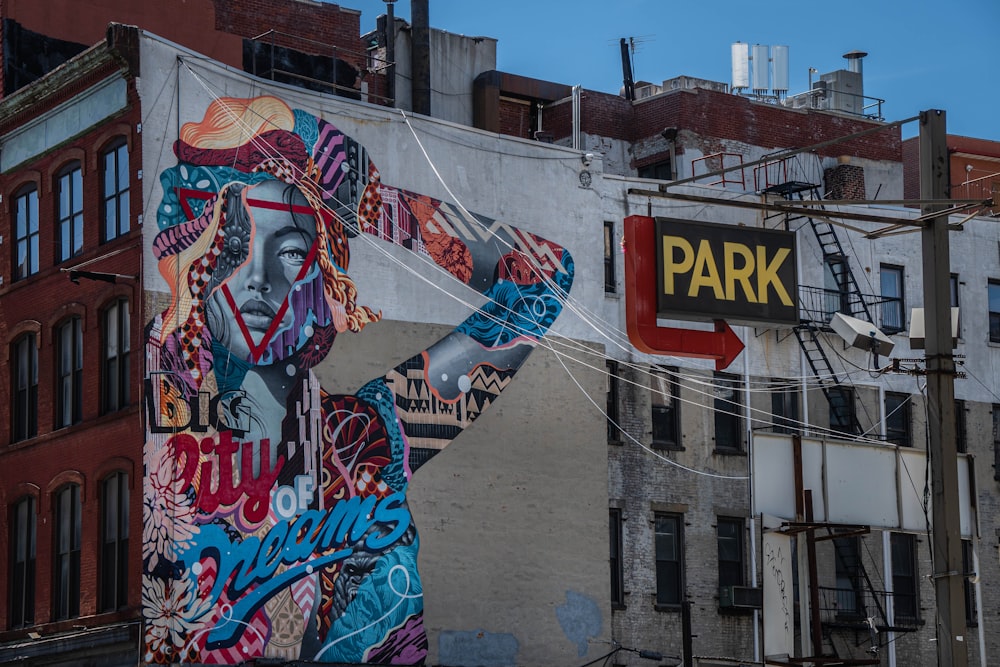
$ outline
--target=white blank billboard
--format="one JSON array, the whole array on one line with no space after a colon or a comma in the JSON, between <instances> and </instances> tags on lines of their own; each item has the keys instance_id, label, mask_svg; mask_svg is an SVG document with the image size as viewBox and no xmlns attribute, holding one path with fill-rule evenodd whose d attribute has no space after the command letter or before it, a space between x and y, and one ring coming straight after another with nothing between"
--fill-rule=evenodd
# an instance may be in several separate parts
<instances>
[{"instance_id":1,"label":"white blank billboard","mask_svg":"<svg viewBox=\"0 0 1000 667\"><path fill-rule=\"evenodd\" d=\"M812 491L814 521L847 524L867 525L876 528L921 532L926 530L932 513L929 498L926 510L922 507L927 463L924 451L885 445L802 438L802 487ZM795 484L792 436L757 433L754 438L753 463L753 484L755 512L772 515L788 521L795 521ZM961 534L967 537L971 535L973 518L969 484L970 462L966 454L958 454Z\"/></svg>"}]
</instances>

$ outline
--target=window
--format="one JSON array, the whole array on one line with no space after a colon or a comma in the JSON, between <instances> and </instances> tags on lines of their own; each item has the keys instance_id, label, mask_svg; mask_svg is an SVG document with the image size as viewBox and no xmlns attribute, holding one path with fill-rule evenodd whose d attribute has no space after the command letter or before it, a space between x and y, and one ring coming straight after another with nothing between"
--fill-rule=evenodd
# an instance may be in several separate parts
<instances>
[{"instance_id":1,"label":"window","mask_svg":"<svg viewBox=\"0 0 1000 667\"><path fill-rule=\"evenodd\" d=\"M59 175L57 183L57 234L58 238L57 255L57 261L61 262L77 255L83 250L83 197L82 172L79 163L75 163Z\"/></svg>"},{"instance_id":2,"label":"window","mask_svg":"<svg viewBox=\"0 0 1000 667\"><path fill-rule=\"evenodd\" d=\"M682 603L683 580L683 549L681 516L674 514L657 514L655 516L656 597L656 605L678 606Z\"/></svg>"},{"instance_id":3,"label":"window","mask_svg":"<svg viewBox=\"0 0 1000 667\"><path fill-rule=\"evenodd\" d=\"M901 446L910 447L912 443L911 435L910 402L908 394L891 392L885 392L885 414L886 436L887 442Z\"/></svg>"},{"instance_id":4,"label":"window","mask_svg":"<svg viewBox=\"0 0 1000 667\"><path fill-rule=\"evenodd\" d=\"M36 523L36 512L35 499L29 496L21 499L13 505L10 520L10 554L9 589L10 593L9 608L9 621L11 629L32 625L34 621L35 589Z\"/></svg>"},{"instance_id":5,"label":"window","mask_svg":"<svg viewBox=\"0 0 1000 667\"><path fill-rule=\"evenodd\" d=\"M55 497L55 517L54 532L55 556L53 566L54 578L53 597L55 605L54 616L57 620L71 618L79 615L80 588L80 554L81 530L80 487L71 483L58 491Z\"/></svg>"},{"instance_id":6,"label":"window","mask_svg":"<svg viewBox=\"0 0 1000 667\"><path fill-rule=\"evenodd\" d=\"M988 284L989 331L989 341L1000 343L1000 282L991 280Z\"/></svg>"},{"instance_id":7,"label":"window","mask_svg":"<svg viewBox=\"0 0 1000 667\"><path fill-rule=\"evenodd\" d=\"M741 393L742 389L742 382L734 376L716 373L714 379L715 388L714 409L715 433L715 446L717 450L736 451L742 451L743 438Z\"/></svg>"},{"instance_id":8,"label":"window","mask_svg":"<svg viewBox=\"0 0 1000 667\"><path fill-rule=\"evenodd\" d=\"M881 286L882 330L886 333L895 333L905 329L903 279L904 279L903 267L883 264L880 268Z\"/></svg>"},{"instance_id":9,"label":"window","mask_svg":"<svg viewBox=\"0 0 1000 667\"><path fill-rule=\"evenodd\" d=\"M673 178L670 159L637 168L639 178L646 178L660 180L672 180Z\"/></svg>"},{"instance_id":10,"label":"window","mask_svg":"<svg viewBox=\"0 0 1000 667\"><path fill-rule=\"evenodd\" d=\"M958 453L967 453L967 440L966 409L964 400L956 399L954 404L955 420L955 429L956 449Z\"/></svg>"},{"instance_id":11,"label":"window","mask_svg":"<svg viewBox=\"0 0 1000 667\"><path fill-rule=\"evenodd\" d=\"M606 294L612 294L617 293L615 269L615 248L616 248L613 222L605 221L604 224L604 289Z\"/></svg>"},{"instance_id":12,"label":"window","mask_svg":"<svg viewBox=\"0 0 1000 667\"><path fill-rule=\"evenodd\" d=\"M623 551L623 534L622 530L623 524L622 511L618 508L611 508L609 512L609 530L611 593L611 603L613 608L624 608L624 579L622 555Z\"/></svg>"},{"instance_id":13,"label":"window","mask_svg":"<svg viewBox=\"0 0 1000 667\"><path fill-rule=\"evenodd\" d=\"M956 274L950 274L950 304L952 308L959 308L959 276ZM959 320L957 324L957 330L960 337L961 335L961 313L959 313Z\"/></svg>"},{"instance_id":14,"label":"window","mask_svg":"<svg viewBox=\"0 0 1000 667\"><path fill-rule=\"evenodd\" d=\"M828 388L828 400L830 412L830 430L846 434L853 434L857 433L854 393L853 389L839 385Z\"/></svg>"},{"instance_id":15,"label":"window","mask_svg":"<svg viewBox=\"0 0 1000 667\"><path fill-rule=\"evenodd\" d=\"M895 620L907 620L914 621L918 619L918 585L916 564L915 539L912 534L892 533L890 537L891 549L894 612Z\"/></svg>"},{"instance_id":16,"label":"window","mask_svg":"<svg viewBox=\"0 0 1000 667\"><path fill-rule=\"evenodd\" d=\"M13 356L13 395L14 399L12 421L12 439L16 442L37 436L38 382L38 367L36 338L34 334L25 334L14 343Z\"/></svg>"},{"instance_id":17,"label":"window","mask_svg":"<svg viewBox=\"0 0 1000 667\"><path fill-rule=\"evenodd\" d=\"M651 372L652 432L652 446L656 449L679 448L681 444L679 428L679 406L677 398L679 393L679 387L675 377L676 369L653 367Z\"/></svg>"},{"instance_id":18,"label":"window","mask_svg":"<svg viewBox=\"0 0 1000 667\"><path fill-rule=\"evenodd\" d=\"M609 359L606 363L607 383L606 408L607 422L607 438L609 442L622 442L619 424L620 419L619 410L619 367L617 362Z\"/></svg>"},{"instance_id":19,"label":"window","mask_svg":"<svg viewBox=\"0 0 1000 667\"><path fill-rule=\"evenodd\" d=\"M15 246L16 258L14 264L14 280L23 279L38 272L39 268L39 226L37 188L31 187L17 195L15 200L16 238Z\"/></svg>"},{"instance_id":20,"label":"window","mask_svg":"<svg viewBox=\"0 0 1000 667\"><path fill-rule=\"evenodd\" d=\"M102 157L103 167L103 214L102 242L109 241L127 233L130 228L129 193L129 160L126 142L121 140L103 153Z\"/></svg>"},{"instance_id":21,"label":"window","mask_svg":"<svg viewBox=\"0 0 1000 667\"><path fill-rule=\"evenodd\" d=\"M978 613L976 597L976 589L975 585L970 578L976 575L975 560L973 552L973 544L971 540L962 540L962 556L964 579L964 596L966 620L967 626L973 627L978 625Z\"/></svg>"},{"instance_id":22,"label":"window","mask_svg":"<svg viewBox=\"0 0 1000 667\"><path fill-rule=\"evenodd\" d=\"M82 415L82 358L83 354L81 318L73 317L61 325L56 332L57 357L56 366L58 375L57 382L57 415L56 427L61 428L80 422Z\"/></svg>"},{"instance_id":23,"label":"window","mask_svg":"<svg viewBox=\"0 0 1000 667\"><path fill-rule=\"evenodd\" d=\"M719 587L742 586L745 582L744 549L744 520L740 518L729 518L719 517L717 527L718 557Z\"/></svg>"},{"instance_id":24,"label":"window","mask_svg":"<svg viewBox=\"0 0 1000 667\"><path fill-rule=\"evenodd\" d=\"M103 366L103 412L111 412L125 407L130 401L129 381L130 371L129 355L130 349L130 334L129 305L127 299L119 299L104 311L103 324L104 345Z\"/></svg>"},{"instance_id":25,"label":"window","mask_svg":"<svg viewBox=\"0 0 1000 667\"><path fill-rule=\"evenodd\" d=\"M787 381L772 380L771 408L773 427L773 433L790 434L798 432L799 428L799 391L791 386Z\"/></svg>"},{"instance_id":26,"label":"window","mask_svg":"<svg viewBox=\"0 0 1000 667\"><path fill-rule=\"evenodd\" d=\"M859 537L855 536L835 537L833 541L834 547L836 587L836 614L842 618L851 618L859 615L863 609L863 605L861 601L861 567Z\"/></svg>"},{"instance_id":27,"label":"window","mask_svg":"<svg viewBox=\"0 0 1000 667\"><path fill-rule=\"evenodd\" d=\"M994 478L1000 482L1000 404L992 404L992 436L994 456Z\"/></svg>"},{"instance_id":28,"label":"window","mask_svg":"<svg viewBox=\"0 0 1000 667\"><path fill-rule=\"evenodd\" d=\"M129 522L129 499L128 476L125 472L116 472L103 481L101 487L101 530L100 607L102 611L113 611L127 605Z\"/></svg>"}]
</instances>

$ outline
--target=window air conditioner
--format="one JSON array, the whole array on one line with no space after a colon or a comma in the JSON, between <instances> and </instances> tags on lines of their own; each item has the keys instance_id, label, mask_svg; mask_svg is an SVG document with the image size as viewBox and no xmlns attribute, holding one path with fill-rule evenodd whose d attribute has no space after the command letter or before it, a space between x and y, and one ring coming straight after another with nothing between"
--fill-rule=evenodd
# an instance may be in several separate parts
<instances>
[{"instance_id":1,"label":"window air conditioner","mask_svg":"<svg viewBox=\"0 0 1000 667\"><path fill-rule=\"evenodd\" d=\"M762 608L762 588L756 588L745 586L722 586L720 589L720 608L727 609L758 609Z\"/></svg>"}]
</instances>

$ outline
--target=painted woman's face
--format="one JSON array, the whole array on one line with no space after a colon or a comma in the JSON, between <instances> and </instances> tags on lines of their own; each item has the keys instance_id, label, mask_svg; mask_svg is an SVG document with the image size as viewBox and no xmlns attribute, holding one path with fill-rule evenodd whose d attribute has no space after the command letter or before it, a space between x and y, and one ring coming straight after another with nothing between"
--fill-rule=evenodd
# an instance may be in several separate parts
<instances>
[{"instance_id":1,"label":"painted woman's face","mask_svg":"<svg viewBox=\"0 0 1000 667\"><path fill-rule=\"evenodd\" d=\"M216 338L238 357L258 361L275 336L293 326L293 314L290 292L297 281L301 281L310 268L306 263L315 264L313 248L316 237L314 213L298 190L276 181L267 181L243 190L243 207L250 221L251 233L246 261L235 269L223 285L213 293L209 306L211 327Z\"/></svg>"}]
</instances>

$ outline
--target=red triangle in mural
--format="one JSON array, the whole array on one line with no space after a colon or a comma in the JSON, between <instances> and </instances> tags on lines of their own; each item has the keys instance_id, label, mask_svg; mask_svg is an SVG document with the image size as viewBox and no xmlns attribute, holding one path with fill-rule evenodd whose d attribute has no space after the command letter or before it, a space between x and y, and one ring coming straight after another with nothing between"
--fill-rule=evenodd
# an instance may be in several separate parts
<instances>
[{"instance_id":1,"label":"red triangle in mural","mask_svg":"<svg viewBox=\"0 0 1000 667\"><path fill-rule=\"evenodd\" d=\"M208 192L196 190L189 188L176 188L176 190L179 202L186 216L186 220L192 220L197 217L191 204L192 199L203 201L209 200L217 194L214 192Z\"/></svg>"}]
</instances>

